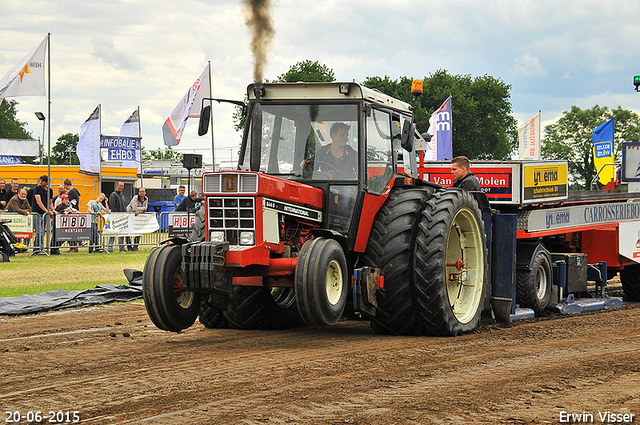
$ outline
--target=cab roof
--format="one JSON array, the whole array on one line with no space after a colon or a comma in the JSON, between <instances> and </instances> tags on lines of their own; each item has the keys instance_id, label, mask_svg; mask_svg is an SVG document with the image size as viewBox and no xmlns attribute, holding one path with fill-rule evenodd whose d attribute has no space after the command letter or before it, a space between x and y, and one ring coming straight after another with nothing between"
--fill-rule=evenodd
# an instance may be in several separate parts
<instances>
[{"instance_id":1,"label":"cab roof","mask_svg":"<svg viewBox=\"0 0 640 425\"><path fill-rule=\"evenodd\" d=\"M269 100L289 100L296 99L309 100L313 99L324 100L329 100L360 99L408 112L412 112L412 106L409 104L382 93L376 90L370 89L354 82L309 83L303 82L296 83L269 83L263 84L264 90L264 94L260 99ZM247 90L248 98L251 100L257 99L254 92L255 82L248 86Z\"/></svg>"}]
</instances>

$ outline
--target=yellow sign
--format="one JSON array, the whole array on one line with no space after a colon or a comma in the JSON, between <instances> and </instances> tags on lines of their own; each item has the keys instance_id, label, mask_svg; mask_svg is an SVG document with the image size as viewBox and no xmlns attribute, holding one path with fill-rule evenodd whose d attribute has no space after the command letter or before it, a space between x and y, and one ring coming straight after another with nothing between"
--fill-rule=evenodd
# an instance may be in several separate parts
<instances>
[{"instance_id":1,"label":"yellow sign","mask_svg":"<svg viewBox=\"0 0 640 425\"><path fill-rule=\"evenodd\" d=\"M538 163L528 165L524 165L524 200L563 197L567 195L568 173L568 167L567 163L550 164Z\"/></svg>"}]
</instances>

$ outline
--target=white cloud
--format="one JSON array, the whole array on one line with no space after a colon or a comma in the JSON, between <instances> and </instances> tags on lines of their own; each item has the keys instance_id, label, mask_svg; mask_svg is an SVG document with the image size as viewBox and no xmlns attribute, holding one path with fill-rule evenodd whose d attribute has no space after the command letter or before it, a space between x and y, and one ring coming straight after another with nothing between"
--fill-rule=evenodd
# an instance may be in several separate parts
<instances>
[{"instance_id":1,"label":"white cloud","mask_svg":"<svg viewBox=\"0 0 640 425\"><path fill-rule=\"evenodd\" d=\"M511 70L513 73L523 77L546 77L547 73L546 72L541 65L538 57L534 57L527 53L519 57L514 59L515 65Z\"/></svg>"}]
</instances>

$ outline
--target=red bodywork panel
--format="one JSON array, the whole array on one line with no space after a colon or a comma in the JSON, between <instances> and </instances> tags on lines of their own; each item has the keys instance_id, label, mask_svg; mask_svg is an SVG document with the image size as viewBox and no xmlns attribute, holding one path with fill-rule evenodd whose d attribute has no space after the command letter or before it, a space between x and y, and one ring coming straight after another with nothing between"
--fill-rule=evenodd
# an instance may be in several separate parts
<instances>
[{"instance_id":1,"label":"red bodywork panel","mask_svg":"<svg viewBox=\"0 0 640 425\"><path fill-rule=\"evenodd\" d=\"M361 212L362 211L358 226L354 248L354 252L364 252L366 248L375 216L388 197L391 188L393 187L396 178L394 175L381 195L374 195L367 193L365 193Z\"/></svg>"},{"instance_id":2,"label":"red bodywork panel","mask_svg":"<svg viewBox=\"0 0 640 425\"><path fill-rule=\"evenodd\" d=\"M258 196L261 196L292 203L321 210L323 206L323 190L298 182L294 182L263 174L258 174L259 178L258 187Z\"/></svg>"}]
</instances>

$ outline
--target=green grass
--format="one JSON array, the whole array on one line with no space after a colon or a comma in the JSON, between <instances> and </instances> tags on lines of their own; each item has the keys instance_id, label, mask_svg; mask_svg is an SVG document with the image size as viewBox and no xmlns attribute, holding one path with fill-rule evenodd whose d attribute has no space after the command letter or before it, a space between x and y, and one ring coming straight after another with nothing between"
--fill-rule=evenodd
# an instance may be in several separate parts
<instances>
[{"instance_id":1,"label":"green grass","mask_svg":"<svg viewBox=\"0 0 640 425\"><path fill-rule=\"evenodd\" d=\"M11 257L9 263L0 263L0 297L11 297L26 294L33 294L57 289L72 290L82 290L92 288L101 284L128 284L123 269L132 269L143 270L146 259L150 252L147 248L141 246L139 251L131 252L95 253L89 254L85 248L81 248L80 253L69 253L66 247L61 250L61 255L53 256L32 256L26 253Z\"/></svg>"}]
</instances>

